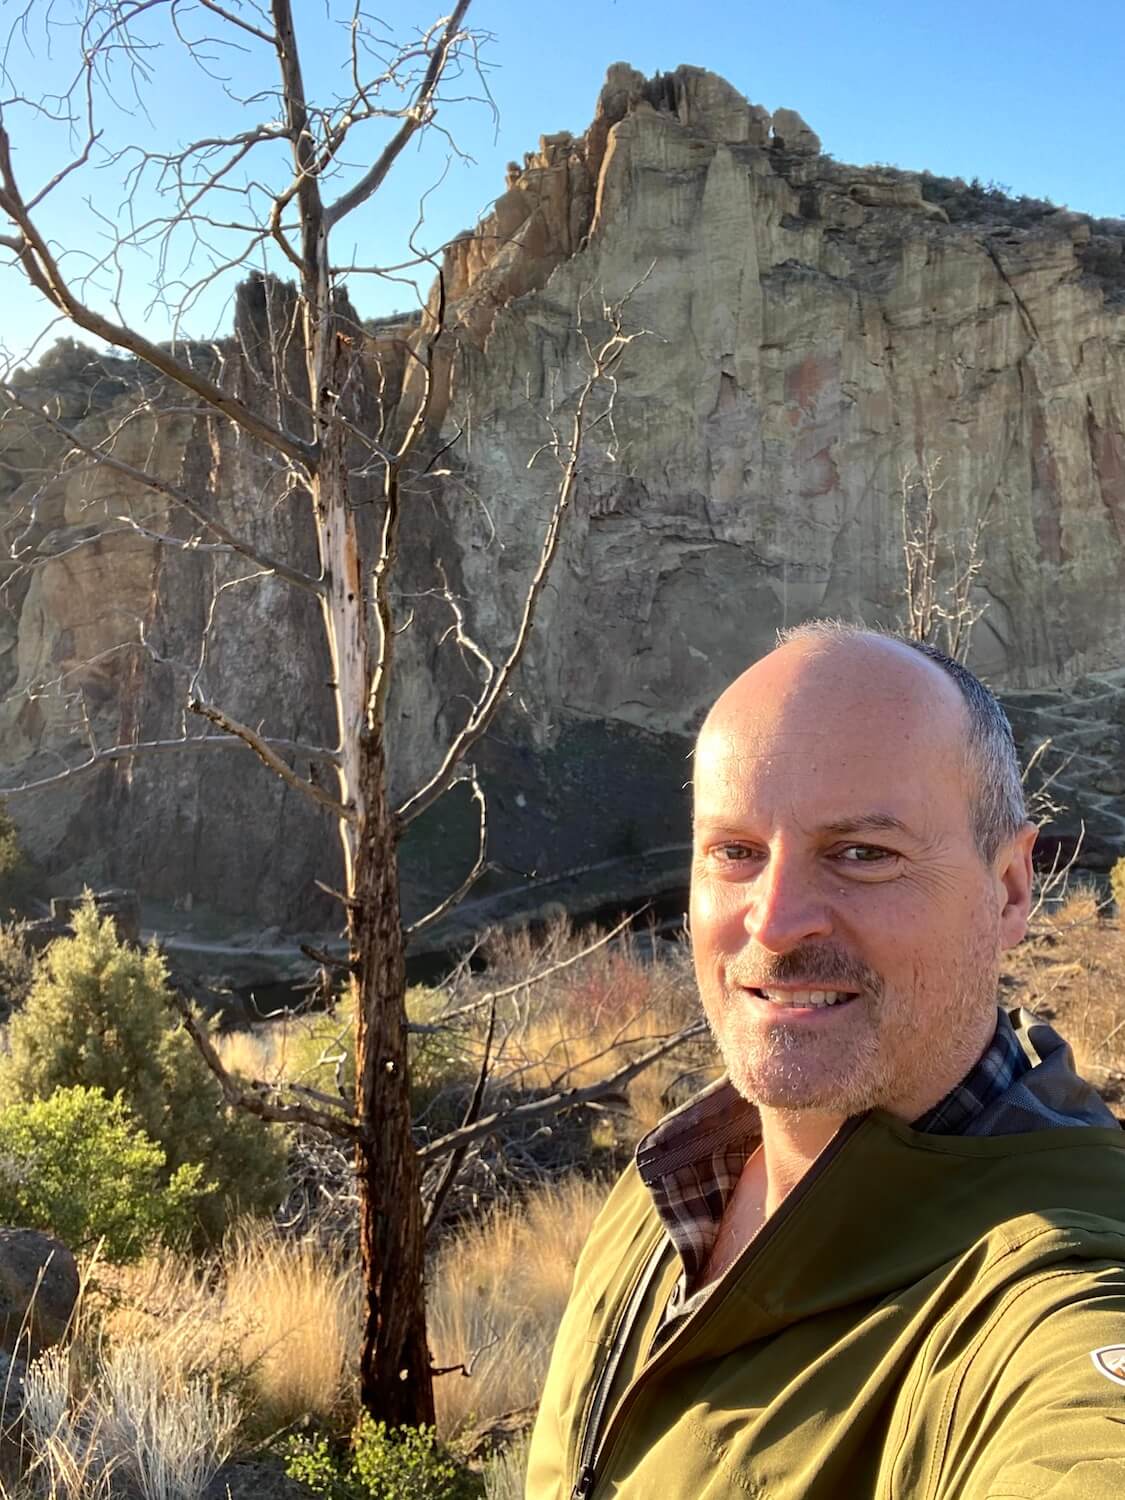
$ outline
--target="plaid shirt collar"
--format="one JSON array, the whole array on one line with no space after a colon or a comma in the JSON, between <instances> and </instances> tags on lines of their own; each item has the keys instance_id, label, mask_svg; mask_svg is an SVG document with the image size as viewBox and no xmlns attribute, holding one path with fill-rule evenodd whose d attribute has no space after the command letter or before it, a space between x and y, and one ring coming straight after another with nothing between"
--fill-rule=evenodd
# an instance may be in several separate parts
<instances>
[{"instance_id":1,"label":"plaid shirt collar","mask_svg":"<svg viewBox=\"0 0 1125 1500\"><path fill-rule=\"evenodd\" d=\"M636 1155L637 1167L684 1266L686 1288L693 1287L708 1261L726 1205L759 1138L758 1112L724 1078L706 1089L687 1105L669 1116L639 1142ZM985 1108L1003 1095L1031 1067L1005 1011L999 1010L995 1037L977 1064L955 1088L913 1124L914 1130L938 1134L965 1134Z\"/></svg>"}]
</instances>

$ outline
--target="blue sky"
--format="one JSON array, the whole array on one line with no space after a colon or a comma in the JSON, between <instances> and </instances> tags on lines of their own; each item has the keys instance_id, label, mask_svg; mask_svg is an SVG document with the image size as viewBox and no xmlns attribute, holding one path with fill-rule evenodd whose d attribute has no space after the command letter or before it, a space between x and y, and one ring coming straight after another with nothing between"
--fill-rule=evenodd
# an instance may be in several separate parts
<instances>
[{"instance_id":1,"label":"blue sky","mask_svg":"<svg viewBox=\"0 0 1125 1500\"><path fill-rule=\"evenodd\" d=\"M738 6L707 0L572 0L568 3L475 0L471 19L494 36L485 51L499 122L478 105L450 106L441 118L475 162L451 161L444 183L430 196L423 240L430 247L474 221L503 186L504 164L535 145L540 134L564 128L579 132L588 124L607 64L622 59L649 73L689 62L719 71L756 103L799 109L837 160L880 162L995 182L1101 216L1125 216L1125 175L1121 170L1120 102L1125 61L1125 7L1116 0L1091 0L1079 10L1044 0L995 0L986 5L959 0L877 3L873 0L805 0L800 6L756 1ZM167 47L155 55L156 80L145 92L148 117L129 107L107 115L105 145L112 149L133 140L176 142L252 123L253 109L239 109ZM441 174L449 149L437 139L402 159L387 192L355 222L354 247L361 260L399 258L421 193ZM44 221L49 232L75 252L67 264L72 274L121 211L120 173L101 165L83 180L71 179ZM0 268L0 345L19 356L41 332L49 314L10 270ZM325 0L295 0L312 92L333 86L338 32L325 20ZM18 170L26 189L61 164L65 142L9 110ZM153 265L131 261L120 293L122 308L153 336L168 336L169 318L152 301ZM8 50L8 66L16 89L26 92L59 76L67 45L57 36L49 59L40 40ZM206 338L228 325L231 277L203 297L184 330ZM362 314L378 314L412 303L412 290L357 278L351 292ZM271 79L249 53L229 60L232 87L247 92ZM403 28L432 18L417 5L393 0L378 10L383 20ZM0 24L15 8L0 0Z\"/></svg>"}]
</instances>

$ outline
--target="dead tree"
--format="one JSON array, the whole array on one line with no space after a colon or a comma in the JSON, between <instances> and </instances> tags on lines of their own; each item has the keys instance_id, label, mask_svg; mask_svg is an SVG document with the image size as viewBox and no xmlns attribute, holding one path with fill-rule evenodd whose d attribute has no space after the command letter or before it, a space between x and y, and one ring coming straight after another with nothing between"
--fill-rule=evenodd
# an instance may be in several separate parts
<instances>
[{"instance_id":1,"label":"dead tree","mask_svg":"<svg viewBox=\"0 0 1125 1500\"><path fill-rule=\"evenodd\" d=\"M355 1105L309 1092L281 1100L270 1089L229 1077L188 1008L183 1019L221 1079L229 1099L267 1119L317 1127L355 1150L366 1316L360 1379L362 1404L391 1424L432 1422L434 1409L423 1292L424 1216L419 1158L412 1139L404 994L406 933L400 915L397 850L404 829L460 779L469 779L481 811L481 857L462 885L415 927L437 919L484 868L485 810L470 755L510 690L596 428L613 422L614 370L630 342L622 303L579 313L585 357L548 429L544 452L558 464L553 503L511 642L495 661L473 641L452 595L453 630L481 666L480 690L432 774L395 807L388 796L387 706L399 628L392 590L403 510L426 467L432 408L444 375L447 312L441 275L409 355L415 371L406 412L372 432L358 421L366 374L360 336L341 293L343 256L333 252L353 214L374 197L413 139L433 130L443 101L473 90L479 37L466 27L468 0L400 46L389 46L358 9L344 17L343 92L325 104L310 99L292 0L196 0L78 0L78 26L70 35L77 45L74 78L58 98L29 100L14 82L9 56L0 116L0 245L36 292L73 327L143 362L190 415L216 428L226 424L267 456L284 483L305 497L319 565L309 571L230 530L204 497L118 455L114 435L89 437L35 406L10 378L0 383L11 409L32 409L66 447L69 459L146 487L187 519L187 534L172 536L129 520L153 545L229 555L315 599L332 666L335 743L328 747L281 741L196 692L189 703L204 732L152 743L91 744L87 760L7 793L38 791L97 766L149 752L245 745L271 770L336 820L342 850L350 983L358 1016ZM143 82L158 62L151 34L162 25L162 46L182 49L204 70L229 46L273 68L273 80L243 102L258 122L233 134L213 133L164 155L138 140L131 159L132 182L151 170L173 198L168 216L130 221L100 265L114 269L129 248L169 246L177 236L223 244L179 299L185 308L212 279L262 262L283 266L296 283L294 342L303 352L303 373L280 400L258 406L228 388L222 371L174 343L156 342L87 290L96 282L73 279L43 224L44 204L99 154L99 110L123 76ZM19 131L39 124L62 123L76 141L69 163L45 183L26 183L19 168ZM450 1155L469 1147L488 1123L473 1117L439 1146ZM374 482L375 523L370 544L358 514ZM159 402L134 414L158 422ZM318 13L318 45L327 23ZM329 774L306 774L311 762Z\"/></svg>"},{"instance_id":2,"label":"dead tree","mask_svg":"<svg viewBox=\"0 0 1125 1500\"><path fill-rule=\"evenodd\" d=\"M980 545L989 520L989 506L984 504L968 527L960 531L950 529L939 521L935 501L945 487L940 457L904 469L900 476L901 517L904 576L905 631L911 639L938 646L957 662L965 662L969 654L973 631L986 609L973 598L984 564Z\"/></svg>"}]
</instances>

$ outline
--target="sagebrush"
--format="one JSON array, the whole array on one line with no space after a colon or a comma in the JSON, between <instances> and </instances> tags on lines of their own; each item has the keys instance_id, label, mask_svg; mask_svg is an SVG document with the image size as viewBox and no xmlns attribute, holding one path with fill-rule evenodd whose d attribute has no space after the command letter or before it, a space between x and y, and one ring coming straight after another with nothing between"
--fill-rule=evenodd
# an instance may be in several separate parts
<instances>
[{"instance_id":1,"label":"sagebrush","mask_svg":"<svg viewBox=\"0 0 1125 1500\"><path fill-rule=\"evenodd\" d=\"M79 1087L99 1089L109 1098L120 1098L133 1120L164 1151L168 1181L185 1164L196 1163L214 1189L199 1198L194 1223L197 1234L216 1241L235 1216L244 1211L269 1212L284 1193L285 1143L278 1133L224 1105L219 1085L170 1009L165 962L155 950L138 951L119 940L111 918L100 919L90 897L74 915L74 935L50 945L22 1009L10 1019L8 1056L0 1061L0 1103L47 1099L59 1089Z\"/></svg>"}]
</instances>

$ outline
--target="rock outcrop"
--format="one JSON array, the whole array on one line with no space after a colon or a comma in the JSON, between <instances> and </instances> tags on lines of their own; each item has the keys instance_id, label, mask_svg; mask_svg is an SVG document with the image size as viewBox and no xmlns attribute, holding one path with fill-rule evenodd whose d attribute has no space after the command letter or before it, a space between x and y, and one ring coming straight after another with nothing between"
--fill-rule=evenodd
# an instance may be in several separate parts
<instances>
[{"instance_id":1,"label":"rock outcrop","mask_svg":"<svg viewBox=\"0 0 1125 1500\"><path fill-rule=\"evenodd\" d=\"M620 63L611 68L589 131L549 135L509 176L489 218L450 248L444 277L449 304L434 449L462 431L440 490L408 515L402 551L412 595L433 589L440 561L478 639L498 649L511 639L557 485L547 418L564 419L585 376L584 339L602 327L602 305L631 293L624 318L637 337L620 367L612 419L589 441L563 545L516 694L477 760L489 784L494 874L477 895L509 887L539 899L569 898L575 881L610 902L682 876L690 735L708 701L787 624L818 613L892 623L900 608L902 474L940 459L937 521L955 548L987 509L973 663L1012 703L1027 743L1065 717L1075 805L1095 808L1095 863L1125 848L1119 789L1125 753L1125 227L929 175L837 164L794 110L768 114L715 75L686 67L650 80ZM73 680L100 732L173 733L184 695L183 663L198 661L207 559L170 557L134 531L81 546L84 527L123 510L164 531L175 517L115 478L80 476L40 496L35 538L54 555L24 586L0 644L7 701L0 715L0 748L9 767L46 766L81 743L81 726L32 690L45 675ZM84 872L239 919L313 925L317 877L332 883L332 834L239 752L118 767L25 813L40 859L55 871ZM239 717L311 739L326 733L325 662L306 649L317 623L303 602L272 582L227 591L229 631L212 633L205 666L211 688ZM181 415L154 439L170 477L206 486L226 518L300 558L310 545L300 501L239 446ZM426 773L474 678L443 633L441 602L420 597L401 648L408 670L395 701L395 777L405 787ZM472 862L472 810L454 794L417 828L407 849L406 900L417 906ZM243 290L236 339L216 353L239 390L270 389L274 290L262 282ZM411 403L419 375L405 348L432 325L434 303L420 330L381 324L367 351L389 370L384 396ZM105 423L120 396L91 387ZM130 440L144 455L155 434L139 421Z\"/></svg>"}]
</instances>

